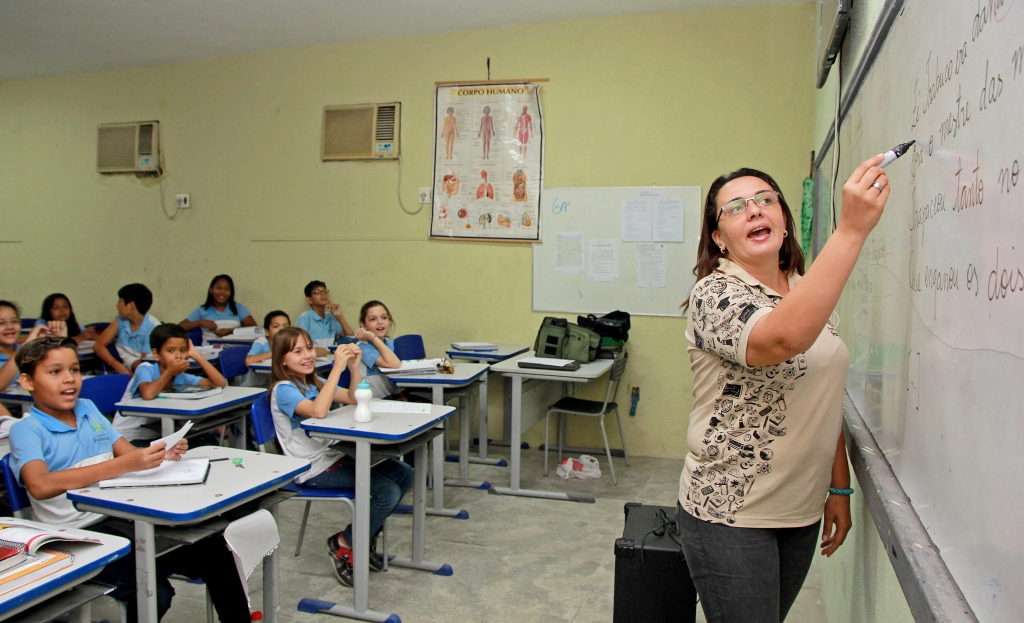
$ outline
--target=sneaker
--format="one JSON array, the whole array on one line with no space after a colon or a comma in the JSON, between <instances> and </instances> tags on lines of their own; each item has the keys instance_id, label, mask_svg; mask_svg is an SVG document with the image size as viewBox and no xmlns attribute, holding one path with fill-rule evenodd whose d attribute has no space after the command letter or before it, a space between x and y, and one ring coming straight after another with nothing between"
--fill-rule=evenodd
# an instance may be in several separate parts
<instances>
[{"instance_id":1,"label":"sneaker","mask_svg":"<svg viewBox=\"0 0 1024 623\"><path fill-rule=\"evenodd\" d=\"M378 538L382 531L378 531L378 533L371 538L369 552L369 569L375 572L379 572L383 570L383 564L381 559L377 552L377 546ZM339 547L338 538L341 532L331 536L327 541L327 550L332 558L336 558Z\"/></svg>"},{"instance_id":2,"label":"sneaker","mask_svg":"<svg viewBox=\"0 0 1024 623\"><path fill-rule=\"evenodd\" d=\"M335 575L341 584L347 587L353 587L352 549L339 547L331 556Z\"/></svg>"}]
</instances>

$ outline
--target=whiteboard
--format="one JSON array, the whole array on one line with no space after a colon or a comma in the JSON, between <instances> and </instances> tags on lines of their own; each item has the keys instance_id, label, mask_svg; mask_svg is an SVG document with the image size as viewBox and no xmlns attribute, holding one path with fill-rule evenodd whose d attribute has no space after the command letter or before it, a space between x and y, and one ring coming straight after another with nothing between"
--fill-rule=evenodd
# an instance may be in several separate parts
<instances>
[{"instance_id":1,"label":"whiteboard","mask_svg":"<svg viewBox=\"0 0 1024 623\"><path fill-rule=\"evenodd\" d=\"M1024 412L1024 179L1019 175L1024 153L1024 2L1001 0L974 2L907 0L840 129L840 182L864 159L909 139L918 141L912 151L887 169L892 189L883 217L864 248L839 305L840 331L852 351L848 390L979 621L997 623L1024 621ZM830 176L831 154L824 157L822 180Z\"/></svg>"},{"instance_id":2,"label":"whiteboard","mask_svg":"<svg viewBox=\"0 0 1024 623\"><path fill-rule=\"evenodd\" d=\"M541 199L542 242L533 246L533 310L541 312L586 313L602 314L621 309L634 315L682 316L681 305L687 298L695 282L692 270L696 262L701 213L701 186L672 186L668 187L579 187L543 189ZM652 207L660 198L681 201L683 213L683 242L623 242L622 214L624 201L640 201L652 195ZM665 287L639 287L637 276L637 245L664 244L665 264ZM593 266L589 252L591 241L614 240L617 255L616 278L610 281L594 281L589 273ZM559 272L559 234L564 242L571 239L565 234L582 233L582 272L571 273ZM567 268L563 246L563 271Z\"/></svg>"}]
</instances>

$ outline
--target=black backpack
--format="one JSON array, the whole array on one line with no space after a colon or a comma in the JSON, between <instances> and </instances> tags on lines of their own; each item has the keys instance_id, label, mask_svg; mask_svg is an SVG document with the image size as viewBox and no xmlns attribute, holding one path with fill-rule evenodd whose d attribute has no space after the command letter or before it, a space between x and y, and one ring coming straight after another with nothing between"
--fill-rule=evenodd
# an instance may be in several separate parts
<instances>
[{"instance_id":1,"label":"black backpack","mask_svg":"<svg viewBox=\"0 0 1024 623\"><path fill-rule=\"evenodd\" d=\"M592 314L585 316L578 316L578 325L591 330L603 337L607 337L615 340L624 342L628 340L628 334L630 327L630 314L622 311L614 311L607 314L602 317L598 317Z\"/></svg>"}]
</instances>

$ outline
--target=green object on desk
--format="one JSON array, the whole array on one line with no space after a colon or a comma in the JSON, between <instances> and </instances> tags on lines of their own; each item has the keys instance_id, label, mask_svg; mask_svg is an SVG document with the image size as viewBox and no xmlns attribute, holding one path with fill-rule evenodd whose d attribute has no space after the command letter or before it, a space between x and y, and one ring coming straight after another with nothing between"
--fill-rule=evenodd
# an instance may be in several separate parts
<instances>
[{"instance_id":1,"label":"green object on desk","mask_svg":"<svg viewBox=\"0 0 1024 623\"><path fill-rule=\"evenodd\" d=\"M243 461L242 457L232 458L232 462L234 466L240 468L244 468Z\"/></svg>"}]
</instances>

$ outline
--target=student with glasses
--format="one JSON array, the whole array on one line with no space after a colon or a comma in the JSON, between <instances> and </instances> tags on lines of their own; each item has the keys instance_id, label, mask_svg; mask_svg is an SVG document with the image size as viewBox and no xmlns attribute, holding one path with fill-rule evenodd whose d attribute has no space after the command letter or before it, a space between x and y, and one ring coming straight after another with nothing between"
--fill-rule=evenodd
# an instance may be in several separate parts
<instances>
[{"instance_id":1,"label":"student with glasses","mask_svg":"<svg viewBox=\"0 0 1024 623\"><path fill-rule=\"evenodd\" d=\"M295 326L306 331L314 341L318 357L328 354L327 347L335 343L337 337L353 335L353 331L341 311L339 304L330 302L330 291L323 281L311 281L305 287L304 292L310 309L299 316L296 322Z\"/></svg>"},{"instance_id":2,"label":"student with glasses","mask_svg":"<svg viewBox=\"0 0 1024 623\"><path fill-rule=\"evenodd\" d=\"M695 274L698 280L684 308L689 313L687 336L695 399L688 430L688 452L681 477L677 518L685 557L708 623L777 623L784 620L801 587L812 560L821 524L821 553L829 557L842 544L850 528L850 477L842 430L842 402L849 355L829 319L865 241L881 215L890 190L878 156L861 164L843 187L842 213L838 226L806 275L792 215L776 181L761 171L743 168L713 181L706 199Z\"/></svg>"}]
</instances>

